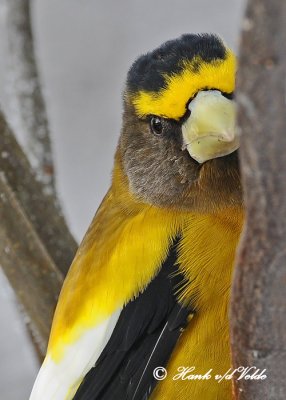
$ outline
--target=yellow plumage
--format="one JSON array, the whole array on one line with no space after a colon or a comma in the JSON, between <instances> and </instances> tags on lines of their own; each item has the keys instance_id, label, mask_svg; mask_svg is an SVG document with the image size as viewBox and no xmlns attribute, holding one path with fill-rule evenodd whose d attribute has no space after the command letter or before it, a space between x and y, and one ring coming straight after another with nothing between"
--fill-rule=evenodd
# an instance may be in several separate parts
<instances>
[{"instance_id":1,"label":"yellow plumage","mask_svg":"<svg viewBox=\"0 0 286 400\"><path fill-rule=\"evenodd\" d=\"M234 257L237 244L241 230L243 219L243 214L240 208L223 209L216 215L207 215L197 214L189 216L185 221L183 229L183 236L179 256L180 266L193 283L186 286L184 293L184 300L191 298L197 311L182 336L177 347L168 364L168 378L161 383L155 390L152 398L161 400L174 399L183 400L187 399L186 394L193 400L230 400L231 382L226 380L219 383L213 379L208 381L200 380L172 380L180 366L195 367L193 374L199 374L203 375L210 370L213 377L217 374L225 374L231 366L230 354L228 314L229 295Z\"/></svg>"}]
</instances>

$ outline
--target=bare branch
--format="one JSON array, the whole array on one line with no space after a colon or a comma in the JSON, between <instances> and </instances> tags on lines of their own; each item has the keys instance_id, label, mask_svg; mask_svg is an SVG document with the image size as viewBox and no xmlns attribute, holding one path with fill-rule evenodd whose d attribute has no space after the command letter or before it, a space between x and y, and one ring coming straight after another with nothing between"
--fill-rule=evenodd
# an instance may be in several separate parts
<instances>
[{"instance_id":1,"label":"bare branch","mask_svg":"<svg viewBox=\"0 0 286 400\"><path fill-rule=\"evenodd\" d=\"M7 32L9 51L7 56L9 61L8 78L8 89L11 111L13 116L12 125L14 130L22 135L27 142L27 153L32 166L36 172L36 178L42 182L47 193L51 194L55 193L54 184L54 174L49 130L45 106L36 64L34 44L31 22L31 0L6 0L7 14Z\"/></svg>"},{"instance_id":2,"label":"bare branch","mask_svg":"<svg viewBox=\"0 0 286 400\"><path fill-rule=\"evenodd\" d=\"M8 184L3 173L0 173L0 194L1 198L0 217L1 222L0 227L0 255L1 265L13 288L17 296L20 303L24 308L25 313L28 317L28 323L34 339L42 355L44 355L46 348L54 309L64 276L59 272L46 250L14 194Z\"/></svg>"},{"instance_id":3,"label":"bare branch","mask_svg":"<svg viewBox=\"0 0 286 400\"><path fill-rule=\"evenodd\" d=\"M238 79L239 123L242 132L241 143L241 168L245 191L246 207L246 225L239 251L234 279L231 310L233 359L234 367L245 366L255 366L261 370L266 369L267 379L263 381L242 379L234 382L236 398L240 400L283 400L286 395L285 367L286 363L286 326L285 311L286 253L285 247L286 229L286 124L285 101L286 53L286 2L278 0L251 0L248 5L242 38L240 71Z\"/></svg>"}]
</instances>

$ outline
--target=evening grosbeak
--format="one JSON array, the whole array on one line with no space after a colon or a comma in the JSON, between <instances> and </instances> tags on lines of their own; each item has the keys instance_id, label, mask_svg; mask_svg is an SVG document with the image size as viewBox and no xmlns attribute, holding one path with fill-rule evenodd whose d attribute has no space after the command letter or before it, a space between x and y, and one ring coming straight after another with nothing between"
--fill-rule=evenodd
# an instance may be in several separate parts
<instances>
[{"instance_id":1,"label":"evening grosbeak","mask_svg":"<svg viewBox=\"0 0 286 400\"><path fill-rule=\"evenodd\" d=\"M63 286L55 313L46 357L35 383L30 400L134 400L156 399L231 400L231 380L215 381L215 375L225 374L231 367L228 312L233 262L243 222L243 205L237 151L239 145L235 121L235 105L233 98L235 84L236 62L234 54L219 37L209 34L186 34L177 39L166 42L157 49L138 58L129 70L123 98L124 108L122 128L116 153L111 186L96 214L79 248ZM211 374L211 379L186 379L193 374L202 375ZM178 375L183 367L193 369L192 374Z\"/></svg>"}]
</instances>

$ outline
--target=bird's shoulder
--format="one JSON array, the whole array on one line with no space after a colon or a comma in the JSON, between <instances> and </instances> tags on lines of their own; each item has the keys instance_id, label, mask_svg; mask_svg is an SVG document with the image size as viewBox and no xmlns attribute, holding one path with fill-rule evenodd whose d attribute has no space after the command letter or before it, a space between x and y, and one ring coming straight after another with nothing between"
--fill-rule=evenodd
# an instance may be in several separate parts
<instances>
[{"instance_id":1,"label":"bird's shoulder","mask_svg":"<svg viewBox=\"0 0 286 400\"><path fill-rule=\"evenodd\" d=\"M109 190L81 244L63 285L54 318L51 334L49 348L55 355L62 354L62 349L66 343L74 343L87 328L96 327L120 309L143 290L157 273L168 253L172 240L180 229L178 219L174 212L145 205L140 206L131 204L125 205Z\"/></svg>"}]
</instances>

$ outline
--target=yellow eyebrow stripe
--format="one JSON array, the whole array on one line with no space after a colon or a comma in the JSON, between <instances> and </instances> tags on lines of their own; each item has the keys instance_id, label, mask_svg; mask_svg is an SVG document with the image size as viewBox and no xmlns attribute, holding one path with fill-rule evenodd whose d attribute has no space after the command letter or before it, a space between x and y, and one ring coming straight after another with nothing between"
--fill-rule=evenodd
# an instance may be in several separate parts
<instances>
[{"instance_id":1,"label":"yellow eyebrow stripe","mask_svg":"<svg viewBox=\"0 0 286 400\"><path fill-rule=\"evenodd\" d=\"M226 59L222 60L215 60L208 63L197 57L190 62L185 62L183 70L180 74L166 76L166 86L158 92L140 91L131 96L131 100L139 117L144 117L151 114L178 120L185 114L188 101L200 90L205 89L217 89L226 93L233 93L235 86L236 58L233 52L228 49L226 55ZM199 64L199 70L197 73L195 69Z\"/></svg>"}]
</instances>

